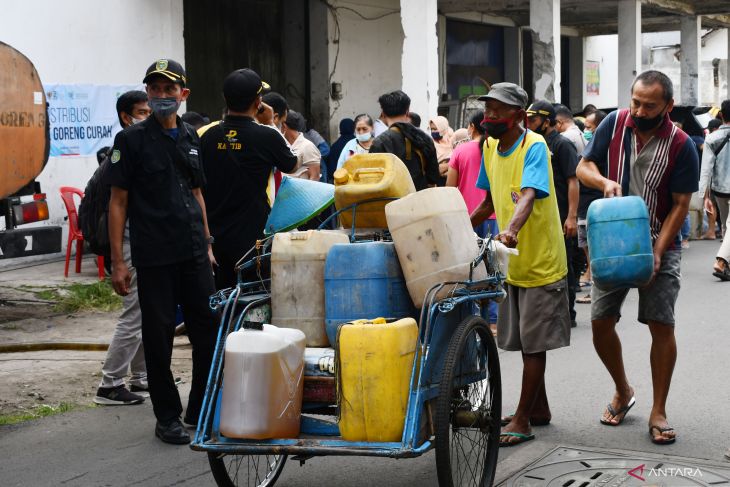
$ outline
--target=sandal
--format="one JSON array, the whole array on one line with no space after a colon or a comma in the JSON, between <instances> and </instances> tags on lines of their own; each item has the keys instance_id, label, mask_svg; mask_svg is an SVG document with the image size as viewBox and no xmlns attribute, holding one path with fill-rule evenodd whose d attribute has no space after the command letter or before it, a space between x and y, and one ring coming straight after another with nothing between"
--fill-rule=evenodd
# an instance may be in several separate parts
<instances>
[{"instance_id":1,"label":"sandal","mask_svg":"<svg viewBox=\"0 0 730 487\"><path fill-rule=\"evenodd\" d=\"M534 439L535 439L535 435L531 433L527 434L520 433L514 432L505 432L500 434L500 440L499 447L509 447L518 445ZM518 438L518 441L502 440L502 437L506 437L511 437Z\"/></svg>"},{"instance_id":2,"label":"sandal","mask_svg":"<svg viewBox=\"0 0 730 487\"><path fill-rule=\"evenodd\" d=\"M721 271L715 270L712 275L723 281L730 281L730 267L726 264Z\"/></svg>"},{"instance_id":3,"label":"sandal","mask_svg":"<svg viewBox=\"0 0 730 487\"><path fill-rule=\"evenodd\" d=\"M635 398L636 397L632 397L628 404L616 411L610 403L607 406L607 411L612 415L614 420L618 420L615 423L610 420L607 420L601 417L600 422L605 425L612 426L617 426L621 424L630 410L636 403ZM621 415L620 420L616 417Z\"/></svg>"},{"instance_id":4,"label":"sandal","mask_svg":"<svg viewBox=\"0 0 730 487\"><path fill-rule=\"evenodd\" d=\"M676 436L671 438L667 438L663 436L663 433L675 430L670 426L664 427L660 427L656 425L650 425L649 429L649 433L651 437L651 441L655 444L660 445L668 445L674 443L676 440ZM659 432L660 439L657 439L656 435L653 433L655 430Z\"/></svg>"},{"instance_id":5,"label":"sandal","mask_svg":"<svg viewBox=\"0 0 730 487\"><path fill-rule=\"evenodd\" d=\"M579 297L575 299L576 304L577 303L586 304L590 304L591 302L591 295L589 294L584 295L586 296Z\"/></svg>"}]
</instances>

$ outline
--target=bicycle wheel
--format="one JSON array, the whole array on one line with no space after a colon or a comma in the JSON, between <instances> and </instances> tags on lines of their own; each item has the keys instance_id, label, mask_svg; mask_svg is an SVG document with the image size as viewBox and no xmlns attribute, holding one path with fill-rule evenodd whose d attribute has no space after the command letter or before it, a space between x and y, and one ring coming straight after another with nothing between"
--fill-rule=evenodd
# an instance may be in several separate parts
<instances>
[{"instance_id":1,"label":"bicycle wheel","mask_svg":"<svg viewBox=\"0 0 730 487\"><path fill-rule=\"evenodd\" d=\"M219 487L238 487L242 486L259 487L273 486L281 473L287 458L287 455L242 455L208 452L208 458L212 474Z\"/></svg>"},{"instance_id":2,"label":"bicycle wheel","mask_svg":"<svg viewBox=\"0 0 730 487\"><path fill-rule=\"evenodd\" d=\"M494 480L499 449L501 402L501 381L498 355L492 334L486 321L476 316L470 316L459 325L451 339L447 350L436 404L435 429L435 444L437 472L440 487L491 486Z\"/></svg>"}]
</instances>

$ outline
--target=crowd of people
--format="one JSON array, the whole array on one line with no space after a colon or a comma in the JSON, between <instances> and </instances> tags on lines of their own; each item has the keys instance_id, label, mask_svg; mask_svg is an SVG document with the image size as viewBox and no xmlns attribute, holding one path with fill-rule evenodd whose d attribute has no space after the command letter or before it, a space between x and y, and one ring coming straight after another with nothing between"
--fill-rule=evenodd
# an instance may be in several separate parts
<instances>
[{"instance_id":1,"label":"crowd of people","mask_svg":"<svg viewBox=\"0 0 730 487\"><path fill-rule=\"evenodd\" d=\"M638 76L631 87L631 105L607 114L589 105L577 116L567 107L539 99L529 103L527 92L513 83L496 83L482 98L486 106L454 130L444 116L430 116L425 130L418 115L410 110L410 97L399 89L379 97L379 116L364 113L339 121L339 137L330 145L251 69L236 69L221 84L226 106L223 120L206 123L205 117L185 114L194 127L176 115L181 103L190 95L184 68L174 60L158 60L145 72L146 91L122 94L116 107L123 127L104 165L104 184L110 187L109 220L113 285L126 304L108 355L96 400L102 404L139 404L148 391L157 420L156 435L165 442L185 444L191 439L183 423L196 424L213 351L217 324L207 300L214 291L236 285L235 262L260 238L282 174L325 182L352 156L367 153L393 153L405 163L417 190L435 186L453 186L462 193L475 232L519 249L519 255L512 256L506 282L507 299L484 310L500 348L521 352L524 366L521 396L515 413L504 417L501 446L512 446L534 439L533 427L550 423L552 418L544 379L547 351L570 345L571 328L576 326L575 303L590 303L595 349L615 383L616 393L598 419L608 426L619 426L635 403L635 393L625 373L620 341L615 329L628 289L606 290L592 284L586 234L586 214L595 199L625 195L641 196L648 205L654 254L654 273L650 284L639 290L638 321L647 324L652 337L651 361L654 390L649 426L650 440L660 445L674 442L678 436L667 420L666 403L676 356L674 306L679 292L682 234L692 194L700 191L709 221L705 238L721 238L730 210L730 101L724 102L708 137L700 143L686 135L669 117L674 102L672 82L661 72L649 71ZM193 351L193 380L185 417L170 367L177 304L181 307ZM730 242L725 239L711 271L721 280L730 280ZM123 380L131 366L130 391Z\"/></svg>"}]
</instances>

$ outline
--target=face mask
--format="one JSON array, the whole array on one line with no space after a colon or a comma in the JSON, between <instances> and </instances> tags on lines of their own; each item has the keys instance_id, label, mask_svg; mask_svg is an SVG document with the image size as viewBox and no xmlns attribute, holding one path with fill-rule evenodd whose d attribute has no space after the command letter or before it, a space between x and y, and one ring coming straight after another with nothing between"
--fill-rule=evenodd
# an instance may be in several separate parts
<instances>
[{"instance_id":1,"label":"face mask","mask_svg":"<svg viewBox=\"0 0 730 487\"><path fill-rule=\"evenodd\" d=\"M372 132L365 132L367 133L358 134L356 135L356 139L360 142L368 142L372 137Z\"/></svg>"},{"instance_id":2,"label":"face mask","mask_svg":"<svg viewBox=\"0 0 730 487\"><path fill-rule=\"evenodd\" d=\"M165 118L176 113L177 113L181 103L175 98L150 98L148 102L152 110L157 116Z\"/></svg>"},{"instance_id":3,"label":"face mask","mask_svg":"<svg viewBox=\"0 0 730 487\"><path fill-rule=\"evenodd\" d=\"M514 124L514 119L489 119L485 118L482 122L482 126L486 129L487 135L493 138L499 138L512 128Z\"/></svg>"},{"instance_id":4,"label":"face mask","mask_svg":"<svg viewBox=\"0 0 730 487\"><path fill-rule=\"evenodd\" d=\"M540 125L539 127L534 130L534 132L540 135L544 136L546 131L546 129L542 126L544 125Z\"/></svg>"},{"instance_id":5,"label":"face mask","mask_svg":"<svg viewBox=\"0 0 730 487\"><path fill-rule=\"evenodd\" d=\"M131 121L131 124L129 125L135 125L144 121L146 119L139 119L132 117L130 117Z\"/></svg>"},{"instance_id":6,"label":"face mask","mask_svg":"<svg viewBox=\"0 0 730 487\"><path fill-rule=\"evenodd\" d=\"M657 127L661 123L666 114L662 113L656 117L652 118L643 118L637 117L633 115L631 117L635 124L637 128L640 132L645 132L650 131Z\"/></svg>"},{"instance_id":7,"label":"face mask","mask_svg":"<svg viewBox=\"0 0 730 487\"><path fill-rule=\"evenodd\" d=\"M442 135L437 131L432 131L431 134L432 138L437 141L442 139Z\"/></svg>"},{"instance_id":8,"label":"face mask","mask_svg":"<svg viewBox=\"0 0 730 487\"><path fill-rule=\"evenodd\" d=\"M585 129L583 133L584 138L588 141L592 140L593 136L593 132L589 130Z\"/></svg>"}]
</instances>

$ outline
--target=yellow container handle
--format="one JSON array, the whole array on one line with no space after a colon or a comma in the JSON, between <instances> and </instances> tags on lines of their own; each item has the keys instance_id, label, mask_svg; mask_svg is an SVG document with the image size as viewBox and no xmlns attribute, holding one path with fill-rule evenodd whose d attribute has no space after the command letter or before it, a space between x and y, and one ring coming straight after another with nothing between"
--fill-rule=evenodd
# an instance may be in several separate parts
<instances>
[{"instance_id":1,"label":"yellow container handle","mask_svg":"<svg viewBox=\"0 0 730 487\"><path fill-rule=\"evenodd\" d=\"M360 169L356 169L353 175L353 179L357 182L360 178L360 175L365 174L370 174L374 173L385 174L385 169L381 168L358 168Z\"/></svg>"}]
</instances>

